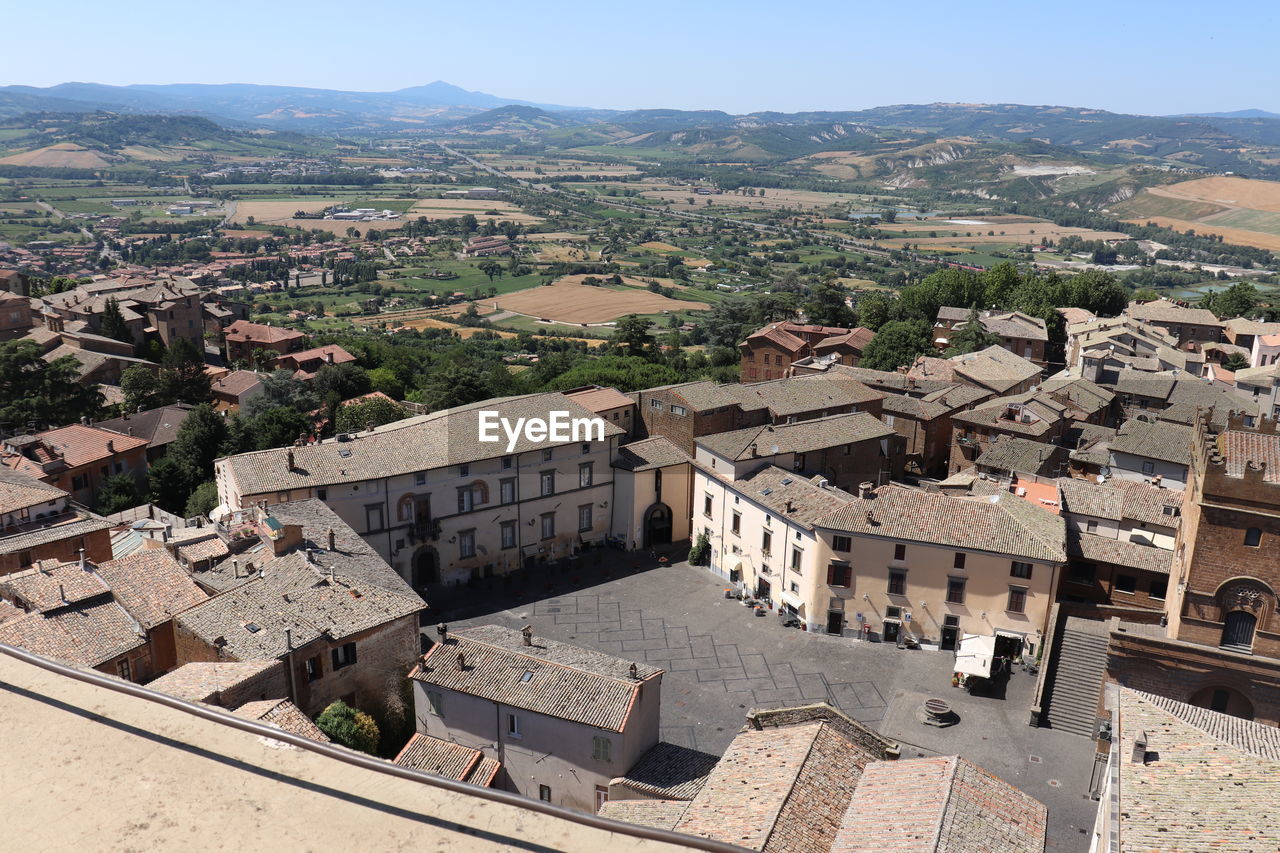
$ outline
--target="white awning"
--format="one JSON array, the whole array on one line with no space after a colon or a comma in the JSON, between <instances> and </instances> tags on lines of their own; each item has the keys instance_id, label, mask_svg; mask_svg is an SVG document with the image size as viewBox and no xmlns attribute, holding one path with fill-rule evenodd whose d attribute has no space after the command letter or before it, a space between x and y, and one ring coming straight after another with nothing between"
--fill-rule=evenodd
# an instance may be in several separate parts
<instances>
[{"instance_id":1,"label":"white awning","mask_svg":"<svg viewBox=\"0 0 1280 853\"><path fill-rule=\"evenodd\" d=\"M959 673L986 678L990 677L992 664L995 652L995 636L964 635L957 650L954 671Z\"/></svg>"},{"instance_id":2,"label":"white awning","mask_svg":"<svg viewBox=\"0 0 1280 853\"><path fill-rule=\"evenodd\" d=\"M804 602L796 595L787 591L783 591L780 595L782 602L797 610L804 606Z\"/></svg>"},{"instance_id":3,"label":"white awning","mask_svg":"<svg viewBox=\"0 0 1280 853\"><path fill-rule=\"evenodd\" d=\"M994 632L996 636L1020 640L1021 641L1025 641L1025 634L1003 629L998 629Z\"/></svg>"}]
</instances>

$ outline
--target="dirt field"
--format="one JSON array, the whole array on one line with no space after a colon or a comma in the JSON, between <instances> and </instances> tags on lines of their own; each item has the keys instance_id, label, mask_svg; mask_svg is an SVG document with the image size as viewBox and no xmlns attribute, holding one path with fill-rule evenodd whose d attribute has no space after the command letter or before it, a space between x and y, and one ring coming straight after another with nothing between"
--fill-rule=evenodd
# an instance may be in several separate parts
<instances>
[{"instance_id":1,"label":"dirt field","mask_svg":"<svg viewBox=\"0 0 1280 853\"><path fill-rule=\"evenodd\" d=\"M1180 231L1194 230L1198 233L1217 235L1230 243L1276 251L1280 250L1280 182L1223 176L1198 179L1165 186L1149 188L1134 198L1116 205L1114 212L1128 221L1140 223L1152 222Z\"/></svg>"},{"instance_id":2,"label":"dirt field","mask_svg":"<svg viewBox=\"0 0 1280 853\"><path fill-rule=\"evenodd\" d=\"M595 250L588 250L584 248L557 245L553 244L542 244L539 249L537 255L538 260L546 262L566 262L599 261L599 252Z\"/></svg>"},{"instance_id":3,"label":"dirt field","mask_svg":"<svg viewBox=\"0 0 1280 853\"><path fill-rule=\"evenodd\" d=\"M483 331L492 331L500 337L507 339L519 337L518 333L502 330L460 326L434 318L422 318L406 321L402 325L407 328L416 329L437 328L454 330L462 339L467 339ZM590 347L599 347L606 341L599 339L577 338L567 338L556 336L537 335L533 337L541 339L570 340L584 342Z\"/></svg>"},{"instance_id":4,"label":"dirt field","mask_svg":"<svg viewBox=\"0 0 1280 853\"><path fill-rule=\"evenodd\" d=\"M97 152L72 143L67 142L53 145L0 158L0 164L18 166L54 168L99 168L112 165Z\"/></svg>"},{"instance_id":5,"label":"dirt field","mask_svg":"<svg viewBox=\"0 0 1280 853\"><path fill-rule=\"evenodd\" d=\"M1012 216L980 216L970 220L930 220L882 225L882 230L909 233L910 237L886 239L877 242L887 246L899 246L908 243L941 248L978 244L1003 243L1037 243L1045 237L1055 240L1072 234L1086 240L1124 240L1129 236L1119 232L1100 231L1057 225L1048 221ZM929 237L929 233L936 233L938 237Z\"/></svg>"},{"instance_id":6,"label":"dirt field","mask_svg":"<svg viewBox=\"0 0 1280 853\"><path fill-rule=\"evenodd\" d=\"M319 229L343 235L348 227L354 227L362 233L372 229L381 230L394 230L402 227L406 219L367 222L317 219L293 219L292 214L298 211L314 213L336 204L345 203L346 199L307 199L260 201L249 200L237 202L233 224L245 224L251 215L256 223L304 229Z\"/></svg>"},{"instance_id":7,"label":"dirt field","mask_svg":"<svg viewBox=\"0 0 1280 853\"><path fill-rule=\"evenodd\" d=\"M625 164L606 165L580 161L533 157L506 156L499 154L479 154L477 158L513 177L527 179L544 176L573 175L601 177L615 177L632 174L637 171L636 166Z\"/></svg>"},{"instance_id":8,"label":"dirt field","mask_svg":"<svg viewBox=\"0 0 1280 853\"><path fill-rule=\"evenodd\" d=\"M431 220L457 218L469 212L481 220L492 218L498 221L505 220L520 223L531 223L542 222L541 218L523 212L509 202L498 200L466 199L426 199L416 202L407 214L409 218L425 217ZM498 211L498 215L486 216L486 211Z\"/></svg>"},{"instance_id":9,"label":"dirt field","mask_svg":"<svg viewBox=\"0 0 1280 853\"><path fill-rule=\"evenodd\" d=\"M655 314L663 311L706 310L710 307L706 303L670 299L644 289L644 283L631 279L627 291L581 285L580 281L586 276L569 276L558 280L550 286L537 287L483 301L484 305L496 304L500 309L558 322L584 324L609 322L628 314Z\"/></svg>"}]
</instances>

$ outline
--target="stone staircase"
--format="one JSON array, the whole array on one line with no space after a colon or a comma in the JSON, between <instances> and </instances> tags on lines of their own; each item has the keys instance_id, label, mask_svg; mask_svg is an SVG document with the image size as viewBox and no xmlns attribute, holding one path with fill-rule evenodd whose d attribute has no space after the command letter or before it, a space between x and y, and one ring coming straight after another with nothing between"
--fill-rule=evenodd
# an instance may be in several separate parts
<instances>
[{"instance_id":1,"label":"stone staircase","mask_svg":"<svg viewBox=\"0 0 1280 853\"><path fill-rule=\"evenodd\" d=\"M1105 623L1068 617L1059 628L1049 672L1045 703L1046 711L1041 718L1043 726L1091 738L1096 734L1098 702L1107 661L1108 636Z\"/></svg>"}]
</instances>

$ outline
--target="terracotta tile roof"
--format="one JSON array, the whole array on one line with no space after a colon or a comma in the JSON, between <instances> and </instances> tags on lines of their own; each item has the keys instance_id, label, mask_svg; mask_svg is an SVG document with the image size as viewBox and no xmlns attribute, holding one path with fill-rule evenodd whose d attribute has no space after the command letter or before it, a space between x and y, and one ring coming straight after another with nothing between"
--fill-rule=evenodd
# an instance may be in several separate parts
<instances>
[{"instance_id":1,"label":"terracotta tile roof","mask_svg":"<svg viewBox=\"0 0 1280 853\"><path fill-rule=\"evenodd\" d=\"M299 339L306 337L303 333L295 330L282 327L255 323L245 320L238 320L224 329L224 337L229 341L270 344Z\"/></svg>"},{"instance_id":2,"label":"terracotta tile roof","mask_svg":"<svg viewBox=\"0 0 1280 853\"><path fill-rule=\"evenodd\" d=\"M379 479L508 455L505 442L479 442L479 411L494 411L513 422L520 417L548 418L551 411L568 411L570 419L595 416L560 393L552 392L486 401L398 421L377 428L373 433L362 432L355 441L328 440L308 446L251 452L231 457L226 462L243 495L255 495L285 490ZM514 449L515 453L555 446L547 441L532 442L522 433ZM623 430L611 422L605 422L604 437L623 434ZM287 468L287 457L291 452L295 459L294 471ZM567 441L558 444L567 445L579 443Z\"/></svg>"},{"instance_id":3,"label":"terracotta tile roof","mask_svg":"<svg viewBox=\"0 0 1280 853\"><path fill-rule=\"evenodd\" d=\"M189 564L199 563L211 559L218 559L229 555L230 551L226 543L217 534L194 541L176 544L178 556Z\"/></svg>"},{"instance_id":4,"label":"terracotta tile roof","mask_svg":"<svg viewBox=\"0 0 1280 853\"><path fill-rule=\"evenodd\" d=\"M945 359L923 356L919 357L909 370L907 375L914 378L952 381L962 379L1000 393L1004 392L1040 374L1043 369L1029 361L996 345L986 349Z\"/></svg>"},{"instance_id":5,"label":"terracotta tile roof","mask_svg":"<svg viewBox=\"0 0 1280 853\"><path fill-rule=\"evenodd\" d=\"M643 800L610 800L601 806L598 816L623 822L662 829L672 830L684 815L689 805L687 801Z\"/></svg>"},{"instance_id":6,"label":"terracotta tile roof","mask_svg":"<svg viewBox=\"0 0 1280 853\"><path fill-rule=\"evenodd\" d=\"M176 438L179 430L194 406L179 403L100 422L94 425L98 428L146 439L150 447L165 446Z\"/></svg>"},{"instance_id":7,"label":"terracotta tile roof","mask_svg":"<svg viewBox=\"0 0 1280 853\"><path fill-rule=\"evenodd\" d=\"M261 383L261 376L255 372L244 370L236 370L219 378L212 383L212 392L234 397L238 397L255 386Z\"/></svg>"},{"instance_id":8,"label":"terracotta tile roof","mask_svg":"<svg viewBox=\"0 0 1280 853\"><path fill-rule=\"evenodd\" d=\"M1148 571L1166 575L1170 573L1173 551L1154 546L1087 533L1070 527L1067 536L1067 550L1071 556L1090 561L1105 563Z\"/></svg>"},{"instance_id":9,"label":"terracotta tile roof","mask_svg":"<svg viewBox=\"0 0 1280 853\"><path fill-rule=\"evenodd\" d=\"M953 422L997 429L1027 436L1038 437L1047 434L1067 417L1068 407L1053 399L1049 394L1037 391L987 400L966 411L953 413ZM1018 411L1018 419L1004 417L1011 409ZM1021 415L1030 415L1030 422L1024 422Z\"/></svg>"},{"instance_id":10,"label":"terracotta tile roof","mask_svg":"<svg viewBox=\"0 0 1280 853\"><path fill-rule=\"evenodd\" d=\"M244 704L232 711L237 715L253 720L261 721L285 731L324 743L331 741L300 709L287 699L269 699Z\"/></svg>"},{"instance_id":11,"label":"terracotta tile roof","mask_svg":"<svg viewBox=\"0 0 1280 853\"><path fill-rule=\"evenodd\" d=\"M1280 849L1280 820L1276 811L1276 780L1280 778L1280 746L1275 729L1122 688L1118 689L1118 723L1113 747L1119 782L1111 790L1112 802L1102 804L1118 816L1119 853L1188 853L1210 850L1228 853L1252 853ZM1131 758L1137 738L1146 737L1145 760L1136 763Z\"/></svg>"},{"instance_id":12,"label":"terracotta tile roof","mask_svg":"<svg viewBox=\"0 0 1280 853\"><path fill-rule=\"evenodd\" d=\"M1144 303L1133 301L1129 303L1124 312L1127 317L1148 322L1163 322L1181 324L1217 326L1223 325L1214 314L1206 309L1182 307L1167 299L1159 299Z\"/></svg>"},{"instance_id":13,"label":"terracotta tile roof","mask_svg":"<svg viewBox=\"0 0 1280 853\"><path fill-rule=\"evenodd\" d=\"M875 333L871 330L864 327L858 327L845 334L828 337L820 341L814 346L815 352L846 346L860 352L873 340Z\"/></svg>"},{"instance_id":14,"label":"terracotta tile roof","mask_svg":"<svg viewBox=\"0 0 1280 853\"><path fill-rule=\"evenodd\" d=\"M701 790L707 778L719 760L718 756L667 742L660 742L643 754L625 774L612 780L610 786L622 786L647 797L654 797L666 800L690 800Z\"/></svg>"},{"instance_id":15,"label":"terracotta tile roof","mask_svg":"<svg viewBox=\"0 0 1280 853\"><path fill-rule=\"evenodd\" d=\"M40 566L0 577L0 595L26 609L37 611L53 610L63 606L97 598L112 592L108 582L95 570L92 563L86 563L86 568L81 568L77 562L60 564L55 561L41 561Z\"/></svg>"},{"instance_id":16,"label":"terracotta tile roof","mask_svg":"<svg viewBox=\"0 0 1280 853\"><path fill-rule=\"evenodd\" d=\"M277 366L291 366L298 367L307 362L318 360L334 364L351 363L357 361L356 357L339 345L329 344L310 349L282 355L273 360ZM331 354L332 362L327 359Z\"/></svg>"},{"instance_id":17,"label":"terracotta tile roof","mask_svg":"<svg viewBox=\"0 0 1280 853\"><path fill-rule=\"evenodd\" d=\"M1066 463L1067 451L1063 446L998 434L975 462L978 468L1019 473L1052 476L1059 473L1058 468L1059 463Z\"/></svg>"},{"instance_id":18,"label":"terracotta tile roof","mask_svg":"<svg viewBox=\"0 0 1280 853\"><path fill-rule=\"evenodd\" d=\"M1268 434L1234 430L1221 433L1215 444L1225 460L1227 475L1233 477L1243 477L1246 468L1252 463L1259 463L1266 466L1263 479L1267 482L1280 482L1280 434Z\"/></svg>"},{"instance_id":19,"label":"terracotta tile roof","mask_svg":"<svg viewBox=\"0 0 1280 853\"><path fill-rule=\"evenodd\" d=\"M963 758L953 756L872 763L866 766L831 849L832 853L1043 853L1046 841L1047 809L1043 804Z\"/></svg>"},{"instance_id":20,"label":"terracotta tile roof","mask_svg":"<svg viewBox=\"0 0 1280 853\"><path fill-rule=\"evenodd\" d=\"M0 515L16 512L25 508L34 508L69 497L67 492L20 472L0 466ZM34 518L36 511L28 514ZM0 536L4 528L0 525Z\"/></svg>"},{"instance_id":21,"label":"terracotta tile roof","mask_svg":"<svg viewBox=\"0 0 1280 853\"><path fill-rule=\"evenodd\" d=\"M783 328L783 324L779 323L765 327L749 335L743 345L758 343L762 341L766 341L792 353L798 353L807 345L804 339Z\"/></svg>"},{"instance_id":22,"label":"terracotta tile roof","mask_svg":"<svg viewBox=\"0 0 1280 853\"><path fill-rule=\"evenodd\" d=\"M110 587L117 600L147 630L172 619L176 615L206 601L208 597L174 559L163 548L138 551L124 558L103 563L98 566L98 572Z\"/></svg>"},{"instance_id":23,"label":"terracotta tile roof","mask_svg":"<svg viewBox=\"0 0 1280 853\"><path fill-rule=\"evenodd\" d=\"M0 642L20 647L37 654L84 666L95 667L145 645L147 635L120 605L105 594L75 604L26 615L0 624Z\"/></svg>"},{"instance_id":24,"label":"terracotta tile roof","mask_svg":"<svg viewBox=\"0 0 1280 853\"><path fill-rule=\"evenodd\" d=\"M394 759L395 764L455 780L487 787L492 785L501 765L497 760L488 757L480 750L421 733L415 733Z\"/></svg>"},{"instance_id":25,"label":"terracotta tile roof","mask_svg":"<svg viewBox=\"0 0 1280 853\"><path fill-rule=\"evenodd\" d=\"M690 457L663 435L620 446L618 456L612 463L613 467L634 472L639 472L691 462Z\"/></svg>"},{"instance_id":26,"label":"terracotta tile roof","mask_svg":"<svg viewBox=\"0 0 1280 853\"><path fill-rule=\"evenodd\" d=\"M1064 511L1072 513L1119 521L1128 520L1168 527L1178 526L1183 495L1181 491L1162 488L1135 481L1111 479L1103 483L1064 477L1057 481L1062 497ZM1167 512L1164 507L1178 507L1178 512Z\"/></svg>"},{"instance_id":27,"label":"terracotta tile roof","mask_svg":"<svg viewBox=\"0 0 1280 853\"><path fill-rule=\"evenodd\" d=\"M38 438L55 454L63 458L69 467L76 468L94 463L134 449L147 446L147 439L122 435L108 430L76 424L36 434Z\"/></svg>"},{"instance_id":28,"label":"terracotta tile roof","mask_svg":"<svg viewBox=\"0 0 1280 853\"><path fill-rule=\"evenodd\" d=\"M668 390L683 398L694 411L704 412L725 406L738 406L744 411L766 410L776 417L827 411L881 399L883 395L846 376L821 374L812 376L793 377L756 383L719 385L709 381L689 383L650 390Z\"/></svg>"},{"instance_id":29,"label":"terracotta tile roof","mask_svg":"<svg viewBox=\"0 0 1280 853\"><path fill-rule=\"evenodd\" d=\"M800 453L884 438L895 434L894 430L869 413L860 412L800 421L790 424L768 425L703 436L695 439L695 444L732 461L771 456L780 453Z\"/></svg>"},{"instance_id":30,"label":"terracotta tile roof","mask_svg":"<svg viewBox=\"0 0 1280 853\"><path fill-rule=\"evenodd\" d=\"M633 662L536 636L532 646L524 647L521 633L494 624L455 632L447 642L434 645L409 677L423 683L606 730L623 732L639 695L640 682L660 675L663 671L637 661L637 679L630 678L629 669ZM458 668L457 654L464 654L466 670Z\"/></svg>"},{"instance_id":31,"label":"terracotta tile roof","mask_svg":"<svg viewBox=\"0 0 1280 853\"><path fill-rule=\"evenodd\" d=\"M89 514L85 514L77 518L24 533L0 538L0 554L16 553L54 542L75 539L94 533L112 528L113 523L103 518Z\"/></svg>"},{"instance_id":32,"label":"terracotta tile roof","mask_svg":"<svg viewBox=\"0 0 1280 853\"><path fill-rule=\"evenodd\" d=\"M149 683L148 688L184 699L212 704L220 704L219 694L223 691L233 690L243 684L259 677L267 671L280 668L281 664L277 659L217 662L194 662L185 664Z\"/></svg>"},{"instance_id":33,"label":"terracotta tile roof","mask_svg":"<svg viewBox=\"0 0 1280 853\"><path fill-rule=\"evenodd\" d=\"M1013 338L1048 341L1047 325L1044 320L1017 311L1009 312L981 311L979 315L979 321L985 330L994 334ZM938 320L956 324L952 328L958 329L967 323L971 310L966 308L941 307L937 315Z\"/></svg>"},{"instance_id":34,"label":"terracotta tile roof","mask_svg":"<svg viewBox=\"0 0 1280 853\"><path fill-rule=\"evenodd\" d=\"M598 413L618 408L633 406L634 401L614 388L605 387L572 392L566 392L565 396L591 412Z\"/></svg>"},{"instance_id":35,"label":"terracotta tile roof","mask_svg":"<svg viewBox=\"0 0 1280 853\"><path fill-rule=\"evenodd\" d=\"M878 488L870 499L852 498L843 507L816 521L816 526L831 530L884 537L906 542L915 541L1051 562L1064 562L1066 557L1066 526L1060 516L1007 493L981 498L963 498L890 485Z\"/></svg>"},{"instance_id":36,"label":"terracotta tile roof","mask_svg":"<svg viewBox=\"0 0 1280 853\"><path fill-rule=\"evenodd\" d=\"M816 485L820 477L809 478L773 465L767 465L726 485L745 498L764 507L783 518L806 527L812 527L855 500L854 496L837 488Z\"/></svg>"},{"instance_id":37,"label":"terracotta tile roof","mask_svg":"<svg viewBox=\"0 0 1280 853\"><path fill-rule=\"evenodd\" d=\"M1127 421L1118 429L1116 437L1110 442L1111 453L1119 453L1189 466L1191 458L1192 429L1188 426L1160 421L1148 422L1134 418Z\"/></svg>"}]
</instances>

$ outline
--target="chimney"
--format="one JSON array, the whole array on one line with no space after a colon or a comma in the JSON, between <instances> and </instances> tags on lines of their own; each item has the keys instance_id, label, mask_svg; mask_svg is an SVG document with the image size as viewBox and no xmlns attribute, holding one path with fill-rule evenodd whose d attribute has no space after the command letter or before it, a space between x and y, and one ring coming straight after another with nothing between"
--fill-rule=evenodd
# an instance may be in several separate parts
<instances>
[{"instance_id":1,"label":"chimney","mask_svg":"<svg viewBox=\"0 0 1280 853\"><path fill-rule=\"evenodd\" d=\"M375 430L375 425L374 421L370 420L366 422L366 431L371 433Z\"/></svg>"},{"instance_id":2,"label":"chimney","mask_svg":"<svg viewBox=\"0 0 1280 853\"><path fill-rule=\"evenodd\" d=\"M80 570L86 570L86 562L85 549L81 547L78 552L79 556L79 560L78 561Z\"/></svg>"},{"instance_id":3,"label":"chimney","mask_svg":"<svg viewBox=\"0 0 1280 853\"><path fill-rule=\"evenodd\" d=\"M82 416L80 420L81 425L88 426L90 425L90 419L86 416Z\"/></svg>"},{"instance_id":4,"label":"chimney","mask_svg":"<svg viewBox=\"0 0 1280 853\"><path fill-rule=\"evenodd\" d=\"M459 651L457 655L457 662L459 671L466 671L466 665L465 656L463 652Z\"/></svg>"},{"instance_id":5,"label":"chimney","mask_svg":"<svg viewBox=\"0 0 1280 853\"><path fill-rule=\"evenodd\" d=\"M753 443L750 446L751 457L754 457L758 456L758 449L757 444Z\"/></svg>"},{"instance_id":6,"label":"chimney","mask_svg":"<svg viewBox=\"0 0 1280 853\"><path fill-rule=\"evenodd\" d=\"M873 497L874 483L867 481L859 483L858 488L858 497L864 499L869 499Z\"/></svg>"},{"instance_id":7,"label":"chimney","mask_svg":"<svg viewBox=\"0 0 1280 853\"><path fill-rule=\"evenodd\" d=\"M314 551L309 547L305 549L305 555L307 563L309 564L313 563L314 559Z\"/></svg>"},{"instance_id":8,"label":"chimney","mask_svg":"<svg viewBox=\"0 0 1280 853\"><path fill-rule=\"evenodd\" d=\"M59 584L58 591L59 589L59 602L66 602L65 589L63 584Z\"/></svg>"},{"instance_id":9,"label":"chimney","mask_svg":"<svg viewBox=\"0 0 1280 853\"><path fill-rule=\"evenodd\" d=\"M787 500L785 503L785 510L788 514L794 512L794 506L792 500Z\"/></svg>"},{"instance_id":10,"label":"chimney","mask_svg":"<svg viewBox=\"0 0 1280 853\"><path fill-rule=\"evenodd\" d=\"M127 429L127 434L131 437L135 436L134 435L134 427L130 425Z\"/></svg>"},{"instance_id":11,"label":"chimney","mask_svg":"<svg viewBox=\"0 0 1280 853\"><path fill-rule=\"evenodd\" d=\"M238 579L240 576L239 563L238 559L234 559L231 561L233 573L233 579Z\"/></svg>"},{"instance_id":12,"label":"chimney","mask_svg":"<svg viewBox=\"0 0 1280 853\"><path fill-rule=\"evenodd\" d=\"M324 360L329 364L334 364L334 355L331 350L327 350L324 354Z\"/></svg>"},{"instance_id":13,"label":"chimney","mask_svg":"<svg viewBox=\"0 0 1280 853\"><path fill-rule=\"evenodd\" d=\"M437 633L439 638L439 642L446 643L448 639L448 625L444 623L439 623L436 628Z\"/></svg>"},{"instance_id":14,"label":"chimney","mask_svg":"<svg viewBox=\"0 0 1280 853\"><path fill-rule=\"evenodd\" d=\"M532 642L533 630L531 624L524 626L521 630L523 641L524 646L532 646Z\"/></svg>"},{"instance_id":15,"label":"chimney","mask_svg":"<svg viewBox=\"0 0 1280 853\"><path fill-rule=\"evenodd\" d=\"M1148 734L1144 731L1139 733L1134 742L1131 758L1131 763L1138 764L1145 764L1148 742Z\"/></svg>"},{"instance_id":16,"label":"chimney","mask_svg":"<svg viewBox=\"0 0 1280 853\"><path fill-rule=\"evenodd\" d=\"M634 680L638 680L638 667L636 663L632 662L629 667L629 677Z\"/></svg>"},{"instance_id":17,"label":"chimney","mask_svg":"<svg viewBox=\"0 0 1280 853\"><path fill-rule=\"evenodd\" d=\"M336 537L333 529L331 527L328 531L328 551L336 551Z\"/></svg>"},{"instance_id":18,"label":"chimney","mask_svg":"<svg viewBox=\"0 0 1280 853\"><path fill-rule=\"evenodd\" d=\"M292 473L295 469L295 461L294 454L292 450L287 450L287 470Z\"/></svg>"},{"instance_id":19,"label":"chimney","mask_svg":"<svg viewBox=\"0 0 1280 853\"><path fill-rule=\"evenodd\" d=\"M284 635L286 646L287 651L293 651L292 638L292 632L290 628L284 628Z\"/></svg>"}]
</instances>

